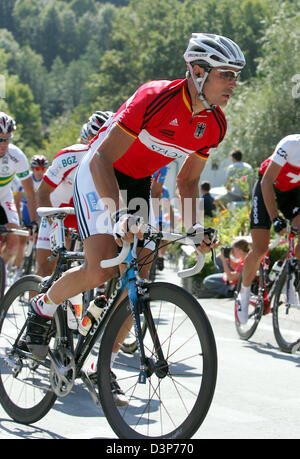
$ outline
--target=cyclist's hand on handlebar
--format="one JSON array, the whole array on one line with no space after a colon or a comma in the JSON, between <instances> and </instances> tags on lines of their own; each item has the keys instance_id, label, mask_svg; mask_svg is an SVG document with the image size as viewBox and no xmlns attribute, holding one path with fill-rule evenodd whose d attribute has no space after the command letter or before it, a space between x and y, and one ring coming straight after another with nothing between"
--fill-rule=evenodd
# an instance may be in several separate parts
<instances>
[{"instance_id":1,"label":"cyclist's hand on handlebar","mask_svg":"<svg viewBox=\"0 0 300 459\"><path fill-rule=\"evenodd\" d=\"M213 249L217 248L219 246L220 242L218 238L217 237L217 232L215 232L214 236L205 233L203 241L197 246L198 250L202 253L208 253Z\"/></svg>"},{"instance_id":2,"label":"cyclist's hand on handlebar","mask_svg":"<svg viewBox=\"0 0 300 459\"><path fill-rule=\"evenodd\" d=\"M199 223L195 223L187 232L188 237L192 239L200 252L204 253L208 253L212 249L216 248L220 243L217 237L217 230L213 228L205 228Z\"/></svg>"},{"instance_id":3,"label":"cyclist's hand on handlebar","mask_svg":"<svg viewBox=\"0 0 300 459\"><path fill-rule=\"evenodd\" d=\"M142 240L144 234L147 229L142 217L137 216L125 213L115 222L113 229L114 236L118 245L122 247L121 237L124 241L132 243L136 235L138 239Z\"/></svg>"},{"instance_id":4,"label":"cyclist's hand on handlebar","mask_svg":"<svg viewBox=\"0 0 300 459\"><path fill-rule=\"evenodd\" d=\"M275 232L275 233L279 234L283 234L285 231L287 225L287 221L283 218L279 217L275 217L272 222L273 224L273 228Z\"/></svg>"}]
</instances>

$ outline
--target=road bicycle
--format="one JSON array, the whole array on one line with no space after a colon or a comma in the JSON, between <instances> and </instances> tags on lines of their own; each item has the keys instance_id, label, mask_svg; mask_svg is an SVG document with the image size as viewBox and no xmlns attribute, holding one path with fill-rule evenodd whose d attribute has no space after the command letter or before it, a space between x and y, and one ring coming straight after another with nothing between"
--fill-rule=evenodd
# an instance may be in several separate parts
<instances>
[{"instance_id":1,"label":"road bicycle","mask_svg":"<svg viewBox=\"0 0 300 459\"><path fill-rule=\"evenodd\" d=\"M5 236L9 234L13 234L19 236L29 236L29 231L23 229L15 228L8 229L5 225L0 225L0 242L2 246L2 244L3 239L5 242ZM3 298L5 290L6 284L6 267L3 259L1 255L0 257L0 300Z\"/></svg>"},{"instance_id":2,"label":"road bicycle","mask_svg":"<svg viewBox=\"0 0 300 459\"><path fill-rule=\"evenodd\" d=\"M247 340L253 335L263 315L266 315L272 312L272 318L274 335L278 345L284 352L291 353L300 337L300 306L299 302L300 288L300 281L299 262L295 257L295 238L299 233L298 228L292 227L288 221L285 242L288 242L288 249L285 258L277 263L277 273L270 275L270 265L269 250L274 247L283 242L279 236L274 242L270 244L269 249L260 264L258 272L251 285L251 295L250 299L248 320L246 324L240 324L237 318L237 309L239 306L237 299L241 286L242 274L240 277L235 294L235 325L240 338Z\"/></svg>"},{"instance_id":3,"label":"road bicycle","mask_svg":"<svg viewBox=\"0 0 300 459\"><path fill-rule=\"evenodd\" d=\"M126 259L126 268L102 311L102 315L85 336L69 328L67 318L67 309L73 306L68 300L59 306L54 317L48 355L44 361L36 360L28 350L23 338L26 330L28 306L31 296L48 289L51 284L72 261L83 260L84 253L69 252L65 249L62 222L65 216L75 211L67 208L57 209L37 209L40 215L49 215L57 221L56 244L54 251L58 256L56 268L51 277L43 282L38 276L29 275L16 282L5 295L0 315L0 402L7 413L17 422L28 424L36 422L46 415L58 397L65 397L70 393L77 379L83 381L96 404L101 406L110 425L119 438L167 438L172 439L191 438L199 428L206 416L213 398L217 375L217 351L213 332L209 321L202 307L192 295L179 286L164 282L151 283L140 278L138 265L144 261L138 259L136 238L132 247L124 243L120 254L114 260L102 260L103 268L121 264ZM138 352L130 356L119 352L112 367L111 362L114 345L119 343L119 335L124 332L133 334L138 343ZM128 398L128 406L118 407L114 401L111 385L111 370L115 373L115 382L119 383ZM199 251L195 267L177 273L182 277L194 274L204 266L204 256ZM179 239L181 243L194 245L193 239L176 234L163 233L164 240L175 241ZM90 358L97 357L97 385L89 376ZM142 337L141 321L147 322L147 333ZM148 233L149 239L162 238L160 233ZM121 296L126 288L129 296L119 302ZM134 328L130 327L133 319Z\"/></svg>"}]
</instances>

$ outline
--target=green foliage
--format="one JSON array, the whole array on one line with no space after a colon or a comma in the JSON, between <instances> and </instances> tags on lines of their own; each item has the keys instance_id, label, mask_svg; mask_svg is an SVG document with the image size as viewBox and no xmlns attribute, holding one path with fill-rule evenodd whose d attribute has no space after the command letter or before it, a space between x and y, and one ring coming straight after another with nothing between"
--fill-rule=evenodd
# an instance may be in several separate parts
<instances>
[{"instance_id":1,"label":"green foliage","mask_svg":"<svg viewBox=\"0 0 300 459\"><path fill-rule=\"evenodd\" d=\"M229 126L227 136L218 150L218 157L227 156L233 145L239 145L245 152L245 159L254 166L271 153L275 145L284 135L296 132L299 124L300 68L299 54L300 32L300 0L289 1L267 0L242 0L238 2L226 0L117 0L0 0L0 73L30 90L27 97L19 89L6 100L1 100L1 106L13 113L18 105L29 99L29 118L39 116L39 124L33 123L32 130L21 131L25 123L18 120L18 134L25 142L27 148L37 149L44 145L48 148L53 132L57 131L58 144L69 144L72 128L58 129L57 121L69 119L69 125L74 125L75 141L82 125L94 109L116 110L143 82L153 79L175 79L184 77L186 68L182 57L192 31L202 31L226 35L239 43L247 58L247 65L242 73L242 83L226 110ZM21 100L13 102L19 95ZM23 106L20 113L27 109Z\"/></svg>"}]
</instances>

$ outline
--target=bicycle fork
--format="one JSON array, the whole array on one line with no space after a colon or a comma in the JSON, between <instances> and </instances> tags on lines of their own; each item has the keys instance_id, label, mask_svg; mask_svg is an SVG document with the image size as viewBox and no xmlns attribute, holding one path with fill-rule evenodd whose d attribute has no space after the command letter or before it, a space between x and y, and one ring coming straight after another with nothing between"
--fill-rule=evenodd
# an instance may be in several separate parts
<instances>
[{"instance_id":1,"label":"bicycle fork","mask_svg":"<svg viewBox=\"0 0 300 459\"><path fill-rule=\"evenodd\" d=\"M147 286L139 285L139 281L136 280L136 276L128 280L128 294L134 325L137 343L140 356L140 366L139 383L144 384L146 383L146 379L154 373L161 378L167 374L168 370L167 362L165 361L161 346L156 330L151 311L148 304L147 290ZM151 359L146 357L145 352L140 317L143 312L144 314L148 329L152 339L156 355L157 355L157 361L155 362Z\"/></svg>"}]
</instances>

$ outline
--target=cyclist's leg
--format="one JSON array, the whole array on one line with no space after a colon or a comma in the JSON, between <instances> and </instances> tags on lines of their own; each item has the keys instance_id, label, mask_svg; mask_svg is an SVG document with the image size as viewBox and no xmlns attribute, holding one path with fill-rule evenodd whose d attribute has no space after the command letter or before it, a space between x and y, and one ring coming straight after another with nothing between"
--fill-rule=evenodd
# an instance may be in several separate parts
<instances>
[{"instance_id":1,"label":"cyclist's leg","mask_svg":"<svg viewBox=\"0 0 300 459\"><path fill-rule=\"evenodd\" d=\"M294 217L292 221L292 226L295 226L299 228L300 230L300 211L299 214ZM295 255L300 261L300 238L298 235L298 239L297 244L295 248Z\"/></svg>"},{"instance_id":2,"label":"cyclist's leg","mask_svg":"<svg viewBox=\"0 0 300 459\"><path fill-rule=\"evenodd\" d=\"M116 245L114 239L111 235L103 234L99 234L88 237L83 243L85 255L85 260L84 264L75 267L65 272L51 287L48 292L50 297L55 304L60 304L67 299L74 296L80 292L92 289L104 283L116 274L116 267L103 269L100 265L101 260L112 258L116 256Z\"/></svg>"},{"instance_id":3,"label":"cyclist's leg","mask_svg":"<svg viewBox=\"0 0 300 459\"><path fill-rule=\"evenodd\" d=\"M56 261L50 262L48 259L52 252L51 252L49 235L50 231L50 226L46 218L42 218L38 234L36 248L37 270L36 274L42 277L50 276L55 266Z\"/></svg>"},{"instance_id":4,"label":"cyclist's leg","mask_svg":"<svg viewBox=\"0 0 300 459\"><path fill-rule=\"evenodd\" d=\"M243 273L241 289L237 299L239 306L237 309L237 316L241 323L247 322L248 316L248 311L250 296L250 289L251 285L259 266L260 262L267 250L270 238L270 230L271 222L264 201L262 193L260 179L258 179L255 185L253 193L253 200L251 214L251 222L250 224L252 240L252 248L245 259L243 270Z\"/></svg>"}]
</instances>

